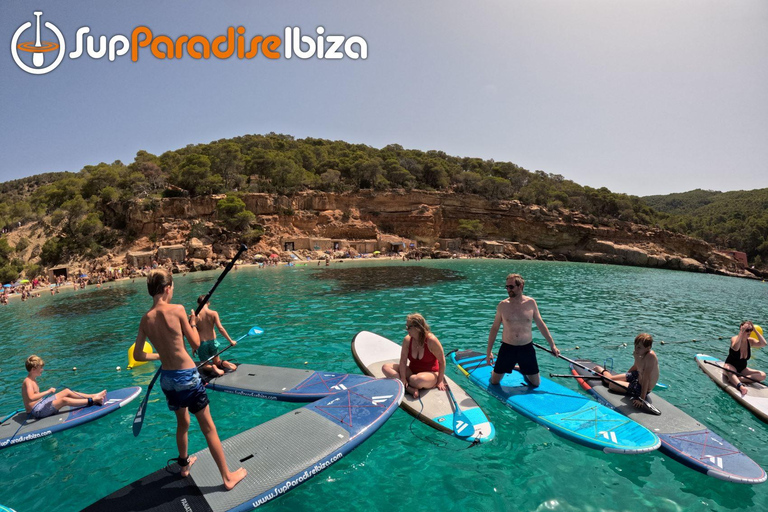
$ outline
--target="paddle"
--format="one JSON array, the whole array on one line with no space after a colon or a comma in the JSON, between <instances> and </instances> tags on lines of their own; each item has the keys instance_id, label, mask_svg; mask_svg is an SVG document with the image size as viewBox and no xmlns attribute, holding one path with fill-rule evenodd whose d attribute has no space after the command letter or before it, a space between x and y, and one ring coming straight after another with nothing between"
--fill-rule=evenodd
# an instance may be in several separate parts
<instances>
[{"instance_id":1,"label":"paddle","mask_svg":"<svg viewBox=\"0 0 768 512\"><path fill-rule=\"evenodd\" d=\"M555 355L558 357L568 362L573 365L588 371L598 376L623 388L626 386L625 385L614 380L599 374L595 371L581 364L562 355ZM641 401L652 414L659 415L662 413L657 408L642 398L637 397L637 400ZM554 352L534 342L534 346L555 356Z\"/></svg>"},{"instance_id":2,"label":"paddle","mask_svg":"<svg viewBox=\"0 0 768 512\"><path fill-rule=\"evenodd\" d=\"M248 336L261 335L264 331L261 327L254 326L247 333L236 340L235 339L236 343ZM226 347L220 351L199 364L197 367L198 370L203 366L211 361L224 352L235 345L231 344Z\"/></svg>"},{"instance_id":3,"label":"paddle","mask_svg":"<svg viewBox=\"0 0 768 512\"><path fill-rule=\"evenodd\" d=\"M751 381L756 383L763 384L763 382L741 374L737 372L718 365L717 364L710 361L704 360L703 362L719 368L720 369L724 371L732 373L742 378L747 379Z\"/></svg>"},{"instance_id":4,"label":"paddle","mask_svg":"<svg viewBox=\"0 0 768 512\"><path fill-rule=\"evenodd\" d=\"M457 437L464 438L474 435L475 429L474 425L461 410L450 388L446 382L446 391L454 406L454 410L453 427L454 433Z\"/></svg>"},{"instance_id":5,"label":"paddle","mask_svg":"<svg viewBox=\"0 0 768 512\"><path fill-rule=\"evenodd\" d=\"M446 391L454 406L454 416L453 423L454 433L457 437L464 438L468 437L474 434L475 430L475 426L474 425L461 410L449 386L446 381ZM458 349L454 349L443 355L447 359L451 354L456 353ZM466 430L466 433L462 433Z\"/></svg>"},{"instance_id":6,"label":"paddle","mask_svg":"<svg viewBox=\"0 0 768 512\"><path fill-rule=\"evenodd\" d=\"M142 401L134 419L133 426L133 433L135 437L139 435L142 427L149 398L153 387L161 372L162 366L160 366L147 387L147 391ZM242 244L236 254L226 267L213 286L200 303L195 311L196 316L200 312L223 279L233 267L236 261L247 248L246 244Z\"/></svg>"},{"instance_id":7,"label":"paddle","mask_svg":"<svg viewBox=\"0 0 768 512\"><path fill-rule=\"evenodd\" d=\"M605 377L599 377L595 375L593 376L570 375L568 374L556 374L550 373L549 376L553 378L579 378L587 380L597 380ZM654 389L658 389L663 390L668 389L668 385L657 382Z\"/></svg>"},{"instance_id":8,"label":"paddle","mask_svg":"<svg viewBox=\"0 0 768 512\"><path fill-rule=\"evenodd\" d=\"M4 423L7 420L11 418L17 414L26 410L24 409L17 409L5 417L1 420L0 419L0 424Z\"/></svg>"}]
</instances>

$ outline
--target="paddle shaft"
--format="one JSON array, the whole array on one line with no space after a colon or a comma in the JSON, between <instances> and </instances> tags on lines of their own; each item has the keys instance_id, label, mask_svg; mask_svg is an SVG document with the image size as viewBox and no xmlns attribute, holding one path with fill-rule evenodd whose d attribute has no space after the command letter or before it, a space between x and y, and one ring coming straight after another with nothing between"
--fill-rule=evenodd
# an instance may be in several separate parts
<instances>
[{"instance_id":1,"label":"paddle shaft","mask_svg":"<svg viewBox=\"0 0 768 512\"><path fill-rule=\"evenodd\" d=\"M574 375L560 374L556 374L550 373L549 376L555 378L579 378L589 380L597 380L602 378L595 375L588 376Z\"/></svg>"},{"instance_id":2,"label":"paddle shaft","mask_svg":"<svg viewBox=\"0 0 768 512\"><path fill-rule=\"evenodd\" d=\"M211 361L230 348L235 346L231 344L221 350L217 353L207 359L199 364L197 367L198 370L203 366ZM249 333L247 333L236 340L236 342L239 342L250 334L250 330Z\"/></svg>"},{"instance_id":3,"label":"paddle shaft","mask_svg":"<svg viewBox=\"0 0 768 512\"><path fill-rule=\"evenodd\" d=\"M588 376L576 375L561 374L557 374L549 373L550 377L555 378L579 378L587 380L597 380L605 377L599 377L595 375ZM667 385L657 382L654 389L667 389Z\"/></svg>"},{"instance_id":4,"label":"paddle shaft","mask_svg":"<svg viewBox=\"0 0 768 512\"><path fill-rule=\"evenodd\" d=\"M159 376L162 369L162 364L158 369L147 387L147 391L134 419L133 426L133 433L135 437L138 436L142 428L146 410L152 389ZM234 265L236 261L247 248L246 244L242 244L236 254L226 267L198 307L195 312L197 316L208 301L218 286Z\"/></svg>"},{"instance_id":5,"label":"paddle shaft","mask_svg":"<svg viewBox=\"0 0 768 512\"><path fill-rule=\"evenodd\" d=\"M625 389L626 384L618 382L614 380L599 374L599 373L581 364L562 355L555 356L558 357L574 365L590 372L599 377L615 384ZM550 354L555 355L553 351L534 342L533 345L538 348L550 353Z\"/></svg>"},{"instance_id":6,"label":"paddle shaft","mask_svg":"<svg viewBox=\"0 0 768 512\"><path fill-rule=\"evenodd\" d=\"M561 355L556 356L566 361L575 366L579 367L592 373L624 389L627 389L626 385L604 376L593 370L579 363ZM660 415L661 413L658 409L643 398L637 396L636 399L643 403L653 414ZM534 342L533 345L554 355L554 352Z\"/></svg>"},{"instance_id":7,"label":"paddle shaft","mask_svg":"<svg viewBox=\"0 0 768 512\"><path fill-rule=\"evenodd\" d=\"M22 409L17 409L17 410L11 413L5 417L0 420L0 424L11 418L17 414L26 410Z\"/></svg>"},{"instance_id":8,"label":"paddle shaft","mask_svg":"<svg viewBox=\"0 0 768 512\"><path fill-rule=\"evenodd\" d=\"M206 295L195 311L195 314L198 315L202 309L209 300L212 295L215 291L218 286L233 267L238 258L242 255L241 254L247 250L247 246L242 243L238 251L231 261L228 264L220 276Z\"/></svg>"},{"instance_id":9,"label":"paddle shaft","mask_svg":"<svg viewBox=\"0 0 768 512\"><path fill-rule=\"evenodd\" d=\"M710 361L704 360L704 363L717 367L724 371L732 373L742 378L747 379L753 382L761 384L764 382L752 378L741 374L737 372L716 364Z\"/></svg>"}]
</instances>

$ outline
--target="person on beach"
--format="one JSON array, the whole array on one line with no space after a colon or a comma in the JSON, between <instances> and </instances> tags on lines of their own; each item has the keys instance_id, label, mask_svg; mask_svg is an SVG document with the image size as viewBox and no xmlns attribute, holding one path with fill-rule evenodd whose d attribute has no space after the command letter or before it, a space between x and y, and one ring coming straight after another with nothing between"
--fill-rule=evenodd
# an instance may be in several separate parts
<instances>
[{"instance_id":1,"label":"person on beach","mask_svg":"<svg viewBox=\"0 0 768 512\"><path fill-rule=\"evenodd\" d=\"M509 296L498 304L494 321L489 334L486 357L488 365L493 364L493 348L499 329L503 324L502 341L490 381L491 385L498 385L504 375L512 372L516 365L529 386L537 387L541 384L536 353L532 341L532 323L535 323L541 333L550 345L552 351L556 356L560 354L545 323L542 319L536 302L533 298L523 295L525 281L520 274L509 274L506 278L506 290Z\"/></svg>"},{"instance_id":2,"label":"person on beach","mask_svg":"<svg viewBox=\"0 0 768 512\"><path fill-rule=\"evenodd\" d=\"M442 391L446 391L445 372L446 364L443 348L437 337L432 333L428 324L422 315L416 313L406 316L406 329L408 333L403 340L400 359L399 363L388 363L383 365L382 370L386 378L399 379L406 387L406 391L415 398L419 398L420 390L425 389L437 388Z\"/></svg>"},{"instance_id":3,"label":"person on beach","mask_svg":"<svg viewBox=\"0 0 768 512\"><path fill-rule=\"evenodd\" d=\"M214 311L209 308L209 304L206 304L200 312L197 318L197 331L201 340L200 346L197 351L197 355L200 362L206 361L219 352L222 346L216 339L215 327L229 343L232 347L237 344L228 334L221 323L218 312ZM238 366L228 361L223 361L217 354L213 359L202 367L204 369L216 376L221 376L227 371L235 371ZM200 295L198 298L198 305L204 302L206 295Z\"/></svg>"},{"instance_id":4,"label":"person on beach","mask_svg":"<svg viewBox=\"0 0 768 512\"><path fill-rule=\"evenodd\" d=\"M223 448L210 412L208 397L194 362L185 349L184 342L185 337L193 349L199 348L200 343L196 328L197 318L193 310L188 318L182 305L171 304L174 289L171 273L164 269L158 268L150 272L147 278L148 293L153 297L153 306L141 319L134 349L135 361L160 360L162 365L160 383L167 400L168 408L175 413L177 422L176 440L179 453L178 461L182 477L187 477L197 457L188 457L188 432L190 424L189 412L194 414L205 437L212 456L220 472L225 488L231 491L248 473L242 467L233 472L228 469ZM158 352L154 353L144 353L144 343L148 339Z\"/></svg>"},{"instance_id":5,"label":"person on beach","mask_svg":"<svg viewBox=\"0 0 768 512\"><path fill-rule=\"evenodd\" d=\"M726 372L729 380L740 392L742 396L748 395L748 388L744 383L756 381L764 381L767 373L747 367L747 362L751 357L751 347L761 348L766 346L766 340L761 333L754 328L754 324L750 321L745 321L740 324L739 334L730 338L729 352L723 368L731 371ZM749 337L753 332L757 335L757 339ZM731 372L736 372L741 375L737 375Z\"/></svg>"},{"instance_id":6,"label":"person on beach","mask_svg":"<svg viewBox=\"0 0 768 512\"><path fill-rule=\"evenodd\" d=\"M652 349L653 339L651 335L646 333L641 333L634 339L634 365L625 373L614 374L598 365L593 368L595 372L620 383L614 383L604 380L604 384L613 392L628 395L631 399L634 406L639 409L644 410L648 408L647 402L648 394L655 386L659 378L659 364L657 355Z\"/></svg>"},{"instance_id":7,"label":"person on beach","mask_svg":"<svg viewBox=\"0 0 768 512\"><path fill-rule=\"evenodd\" d=\"M28 375L22 383L22 397L26 412L33 418L40 419L56 414L64 406L77 407L82 407L94 405L102 405L106 394L106 390L93 394L80 393L70 389L65 389L57 393L55 388L51 388L41 393L36 379L42 375L44 368L44 360L36 355L32 355L27 358L25 365Z\"/></svg>"}]
</instances>

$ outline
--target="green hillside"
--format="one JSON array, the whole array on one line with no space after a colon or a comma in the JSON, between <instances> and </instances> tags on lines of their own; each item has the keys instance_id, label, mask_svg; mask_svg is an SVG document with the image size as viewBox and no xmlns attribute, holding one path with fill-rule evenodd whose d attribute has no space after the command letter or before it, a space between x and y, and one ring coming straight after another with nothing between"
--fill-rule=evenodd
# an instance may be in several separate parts
<instances>
[{"instance_id":1,"label":"green hillside","mask_svg":"<svg viewBox=\"0 0 768 512\"><path fill-rule=\"evenodd\" d=\"M516 199L524 203L576 210L586 214L593 225L613 223L615 219L654 226L665 227L747 252L751 258L768 258L766 205L768 201L767 191L728 193L700 191L645 198L614 193L606 188L595 189L540 170L530 171L513 163L447 155L444 151L406 149L394 143L378 150L367 145L270 133L265 135L247 135L168 151L158 156L140 150L132 163L114 162L86 166L78 172L47 173L0 184L0 229L12 229L20 224L37 223L49 237L39 254L42 265L53 265L76 255L88 258L104 255L109 249L136 236L125 229L128 202L139 200L150 210L158 197L193 196L226 193L230 196L219 205L219 217L222 227L256 237L261 230L236 194L246 192L289 194L308 189L332 192L354 192L363 189L387 190L402 189L434 190L464 194L478 194L492 200ZM0 239L0 283L15 279L27 263L18 257L28 241L12 247L4 237Z\"/></svg>"},{"instance_id":2,"label":"green hillside","mask_svg":"<svg viewBox=\"0 0 768 512\"><path fill-rule=\"evenodd\" d=\"M701 238L722 248L732 248L746 252L750 260L759 266L768 261L768 189L724 192L699 190L660 196L649 196L641 198L655 210L671 215L662 223L667 227Z\"/></svg>"}]
</instances>

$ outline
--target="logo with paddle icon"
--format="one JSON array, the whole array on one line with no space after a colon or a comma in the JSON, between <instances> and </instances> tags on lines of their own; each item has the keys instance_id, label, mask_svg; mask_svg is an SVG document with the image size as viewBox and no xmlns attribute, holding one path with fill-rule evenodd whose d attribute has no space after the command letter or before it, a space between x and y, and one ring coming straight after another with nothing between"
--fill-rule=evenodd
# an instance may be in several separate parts
<instances>
[{"instance_id":1,"label":"logo with paddle icon","mask_svg":"<svg viewBox=\"0 0 768 512\"><path fill-rule=\"evenodd\" d=\"M55 25L49 22L45 22L44 26L56 36L59 42L41 41L41 21L42 11L36 11L32 14L36 17L34 40L22 42L18 41L24 33L32 27L33 23L29 21L21 25L14 34L11 44L11 52L14 60L21 69L30 74L40 75L48 73L57 67L65 57L65 41L62 33ZM20 53L32 53L32 67L25 63L20 57ZM59 55L51 62L46 56L57 51Z\"/></svg>"}]
</instances>

